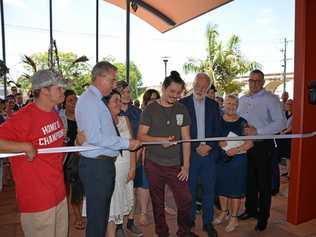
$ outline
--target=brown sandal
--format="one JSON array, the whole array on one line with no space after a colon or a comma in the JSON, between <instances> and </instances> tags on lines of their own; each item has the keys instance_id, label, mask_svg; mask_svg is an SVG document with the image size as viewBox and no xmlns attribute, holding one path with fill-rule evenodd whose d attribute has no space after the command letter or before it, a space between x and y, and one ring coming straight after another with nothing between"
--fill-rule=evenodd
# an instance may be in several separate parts
<instances>
[{"instance_id":1,"label":"brown sandal","mask_svg":"<svg viewBox=\"0 0 316 237\"><path fill-rule=\"evenodd\" d=\"M75 229L80 230L86 229L85 228L85 226L82 220L77 220L74 225Z\"/></svg>"},{"instance_id":2,"label":"brown sandal","mask_svg":"<svg viewBox=\"0 0 316 237\"><path fill-rule=\"evenodd\" d=\"M148 225L148 221L147 218L146 213L140 213L139 224L142 226L144 226Z\"/></svg>"},{"instance_id":3,"label":"brown sandal","mask_svg":"<svg viewBox=\"0 0 316 237\"><path fill-rule=\"evenodd\" d=\"M229 212L227 209L225 210L220 210L220 214L222 215L221 217L217 216L218 217L214 218L213 223L215 225L221 224L225 219L227 216Z\"/></svg>"}]
</instances>

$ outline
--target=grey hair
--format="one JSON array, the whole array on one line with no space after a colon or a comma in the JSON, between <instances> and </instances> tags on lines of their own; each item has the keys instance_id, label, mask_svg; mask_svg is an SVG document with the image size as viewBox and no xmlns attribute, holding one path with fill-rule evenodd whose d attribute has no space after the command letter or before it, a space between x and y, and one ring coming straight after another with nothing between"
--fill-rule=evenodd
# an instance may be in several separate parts
<instances>
[{"instance_id":1,"label":"grey hair","mask_svg":"<svg viewBox=\"0 0 316 237\"><path fill-rule=\"evenodd\" d=\"M110 63L111 62L105 61L100 61L102 62L98 62L93 68L91 74L92 80L93 82L96 78L98 76L105 72L108 72L112 70L115 71L117 71L117 67Z\"/></svg>"},{"instance_id":2,"label":"grey hair","mask_svg":"<svg viewBox=\"0 0 316 237\"><path fill-rule=\"evenodd\" d=\"M239 102L239 100L238 96L237 96L233 94L229 94L225 96L225 100L230 99L232 99L236 101L238 105Z\"/></svg>"},{"instance_id":3,"label":"grey hair","mask_svg":"<svg viewBox=\"0 0 316 237\"><path fill-rule=\"evenodd\" d=\"M194 80L194 84L196 84L196 81L200 78L206 79L208 82L210 87L211 83L211 80L208 74L204 72L198 72L200 73L196 73L198 74L196 75Z\"/></svg>"}]
</instances>

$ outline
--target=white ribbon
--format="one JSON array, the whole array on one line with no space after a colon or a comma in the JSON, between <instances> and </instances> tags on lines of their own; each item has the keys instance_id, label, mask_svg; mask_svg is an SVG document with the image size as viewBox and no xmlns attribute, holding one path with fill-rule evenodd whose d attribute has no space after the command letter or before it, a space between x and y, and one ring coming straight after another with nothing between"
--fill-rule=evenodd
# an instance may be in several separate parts
<instances>
[{"instance_id":1,"label":"white ribbon","mask_svg":"<svg viewBox=\"0 0 316 237\"><path fill-rule=\"evenodd\" d=\"M46 154L57 153L76 152L88 151L93 150L99 149L101 148L96 146L92 146L88 145L90 146L68 146L62 147L46 148L42 148L37 150L37 153L40 154ZM23 153L0 153L0 159L2 158L6 158L16 156L23 156L27 154Z\"/></svg>"},{"instance_id":2,"label":"white ribbon","mask_svg":"<svg viewBox=\"0 0 316 237\"><path fill-rule=\"evenodd\" d=\"M306 138L308 138L316 136L316 131L308 133L300 134L295 134L273 135L263 135L247 136L225 137L211 137L213 138L196 139L180 140L169 142L170 141L142 142L142 145L154 145L171 144L175 144L191 142L198 142L221 141L233 141L248 140L252 140L283 139ZM50 148L46 148L38 149L39 154L61 153L72 152L78 152L89 151L98 149L102 149L102 147L94 146L91 145L87 146L70 146ZM25 153L0 153L0 159L5 158L25 155Z\"/></svg>"},{"instance_id":3,"label":"white ribbon","mask_svg":"<svg viewBox=\"0 0 316 237\"><path fill-rule=\"evenodd\" d=\"M272 135L263 135L245 136L225 137L216 137L200 139L196 139L180 140L170 142L168 141L147 142L144 142L141 144L146 145L152 145L171 144L175 144L189 142L199 142L220 141L230 141L251 140L261 140L274 139L272 140L279 139L286 139L303 138L307 138L311 137L316 136L316 131L314 131L314 132L302 134L292 134Z\"/></svg>"}]
</instances>

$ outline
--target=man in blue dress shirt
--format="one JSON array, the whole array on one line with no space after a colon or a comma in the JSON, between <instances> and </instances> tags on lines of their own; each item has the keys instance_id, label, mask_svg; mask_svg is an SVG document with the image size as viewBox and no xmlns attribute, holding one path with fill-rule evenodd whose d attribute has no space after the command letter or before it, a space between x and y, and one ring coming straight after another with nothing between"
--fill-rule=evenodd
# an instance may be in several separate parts
<instances>
[{"instance_id":1,"label":"man in blue dress shirt","mask_svg":"<svg viewBox=\"0 0 316 237\"><path fill-rule=\"evenodd\" d=\"M108 62L104 61L96 64L92 71L92 84L80 97L77 103L75 112L78 129L84 132L86 139L84 145L93 145L101 148L91 151L81 152L82 159L80 159L79 172L80 178L83 184L87 203L87 220L86 237L104 237L105 235L108 221L111 197L114 189L115 175L115 167L114 162L120 150L128 148L132 150L138 148L140 144L138 140L128 140L119 136L117 132L113 119L109 110L103 102L103 97L109 95L116 79L116 67Z\"/></svg>"},{"instance_id":2,"label":"man in blue dress shirt","mask_svg":"<svg viewBox=\"0 0 316 237\"><path fill-rule=\"evenodd\" d=\"M254 147L247 152L248 160L248 175L247 182L246 211L239 218L243 220L253 217L257 218L258 220L255 230L258 231L262 231L266 229L267 224L270 213L271 202L272 168L272 157L274 149L274 144L272 140L263 140L261 141L254 141ZM251 72L248 82L249 84L249 94L240 98L238 110L239 115L247 120L249 124L249 126L245 128L245 135L272 135L280 132L286 127L286 123L280 102L277 97L264 89L264 74L259 70L255 70Z\"/></svg>"}]
</instances>

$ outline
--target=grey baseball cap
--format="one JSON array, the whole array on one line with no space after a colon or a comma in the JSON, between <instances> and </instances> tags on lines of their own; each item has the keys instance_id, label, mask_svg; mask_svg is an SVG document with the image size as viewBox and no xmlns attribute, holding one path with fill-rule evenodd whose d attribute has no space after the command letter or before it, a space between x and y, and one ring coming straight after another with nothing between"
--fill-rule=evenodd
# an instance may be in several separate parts
<instances>
[{"instance_id":1,"label":"grey baseball cap","mask_svg":"<svg viewBox=\"0 0 316 237\"><path fill-rule=\"evenodd\" d=\"M32 90L36 90L45 87L56 85L64 87L66 87L67 83L66 82L63 78L61 74L55 71L48 69L44 69L46 70L40 70L35 73L32 78Z\"/></svg>"}]
</instances>

